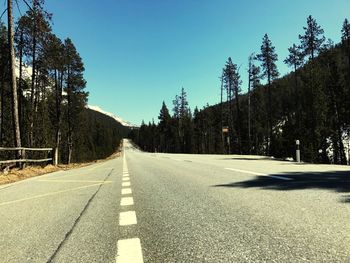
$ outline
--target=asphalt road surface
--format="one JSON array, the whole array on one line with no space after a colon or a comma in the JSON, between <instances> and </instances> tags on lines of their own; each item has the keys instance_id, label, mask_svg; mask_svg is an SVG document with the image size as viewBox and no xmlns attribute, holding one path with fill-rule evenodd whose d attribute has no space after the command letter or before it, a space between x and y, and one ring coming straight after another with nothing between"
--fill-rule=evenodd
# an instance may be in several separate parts
<instances>
[{"instance_id":1,"label":"asphalt road surface","mask_svg":"<svg viewBox=\"0 0 350 263\"><path fill-rule=\"evenodd\" d=\"M342 166L298 164L253 156L199 155L144 153L135 148L125 139L123 157L78 169L53 173L0 187L0 262L115 262L120 263L161 262L350 262L350 167Z\"/></svg>"}]
</instances>

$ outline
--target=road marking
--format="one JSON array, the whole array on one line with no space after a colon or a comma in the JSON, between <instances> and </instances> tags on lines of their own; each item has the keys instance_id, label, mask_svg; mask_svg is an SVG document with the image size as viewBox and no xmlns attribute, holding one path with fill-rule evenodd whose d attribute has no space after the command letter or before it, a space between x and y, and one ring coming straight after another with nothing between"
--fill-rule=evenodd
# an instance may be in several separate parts
<instances>
[{"instance_id":1,"label":"road marking","mask_svg":"<svg viewBox=\"0 0 350 263\"><path fill-rule=\"evenodd\" d=\"M131 183L130 185L130 182L123 182L122 185L122 187L130 187Z\"/></svg>"},{"instance_id":2,"label":"road marking","mask_svg":"<svg viewBox=\"0 0 350 263\"><path fill-rule=\"evenodd\" d=\"M127 206L134 205L133 197L123 197L121 200L120 205L123 206Z\"/></svg>"},{"instance_id":3,"label":"road marking","mask_svg":"<svg viewBox=\"0 0 350 263\"><path fill-rule=\"evenodd\" d=\"M131 188L126 188L122 189L122 190L121 194L124 195L132 194L132 192Z\"/></svg>"},{"instance_id":4,"label":"road marking","mask_svg":"<svg viewBox=\"0 0 350 263\"><path fill-rule=\"evenodd\" d=\"M266 176L268 174L259 173L250 171L237 169L231 168L226 168L224 169L229 170L239 172L251 174L256 175Z\"/></svg>"},{"instance_id":5,"label":"road marking","mask_svg":"<svg viewBox=\"0 0 350 263\"><path fill-rule=\"evenodd\" d=\"M106 163L101 163L103 164L98 164L93 167L87 170L91 171L96 169L99 168L105 164Z\"/></svg>"},{"instance_id":6,"label":"road marking","mask_svg":"<svg viewBox=\"0 0 350 263\"><path fill-rule=\"evenodd\" d=\"M91 187L98 186L105 183L99 183L97 184L93 184L91 185L78 187L64 190L38 195L26 198L9 201L1 203L0 202L0 206L4 206L7 205L21 202L26 201L42 198L59 194L67 192L74 191Z\"/></svg>"},{"instance_id":7,"label":"road marking","mask_svg":"<svg viewBox=\"0 0 350 263\"><path fill-rule=\"evenodd\" d=\"M141 242L139 238L133 238L129 239L118 240L117 244L117 248L116 263L143 263L143 257L142 253ZM130 187L128 188L122 188L121 193L123 195L133 194L130 186L130 179L127 165L125 148L123 143L123 170L122 187ZM120 212L119 217L119 225L122 226L137 225L136 211L128 211L126 212ZM122 197L120 203L121 206L127 206L134 205L133 197ZM125 143L125 139L122 141Z\"/></svg>"},{"instance_id":8,"label":"road marking","mask_svg":"<svg viewBox=\"0 0 350 263\"><path fill-rule=\"evenodd\" d=\"M286 177L277 176L265 174L263 173L259 173L251 171L244 170L231 168L224 168L227 170L239 172L244 173L260 176L264 176L278 179L285 180L293 180L293 179Z\"/></svg>"},{"instance_id":9,"label":"road marking","mask_svg":"<svg viewBox=\"0 0 350 263\"><path fill-rule=\"evenodd\" d=\"M119 223L120 226L134 225L137 224L136 212L134 211L129 211L125 212L120 212Z\"/></svg>"},{"instance_id":10,"label":"road marking","mask_svg":"<svg viewBox=\"0 0 350 263\"><path fill-rule=\"evenodd\" d=\"M286 177L272 175L268 175L268 177L279 179L284 180L288 180L289 181L294 179Z\"/></svg>"},{"instance_id":11,"label":"road marking","mask_svg":"<svg viewBox=\"0 0 350 263\"><path fill-rule=\"evenodd\" d=\"M130 239L118 240L117 246L117 250L118 252L116 258L116 263L143 263L143 257L142 252L141 243L139 238L132 238Z\"/></svg>"}]
</instances>

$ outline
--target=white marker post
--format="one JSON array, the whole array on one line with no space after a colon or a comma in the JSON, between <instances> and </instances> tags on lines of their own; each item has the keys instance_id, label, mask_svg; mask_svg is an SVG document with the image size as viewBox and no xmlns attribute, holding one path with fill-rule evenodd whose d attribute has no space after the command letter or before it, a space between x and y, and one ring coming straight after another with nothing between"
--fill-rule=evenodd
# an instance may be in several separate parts
<instances>
[{"instance_id":1,"label":"white marker post","mask_svg":"<svg viewBox=\"0 0 350 263\"><path fill-rule=\"evenodd\" d=\"M298 140L296 140L296 162L299 163L300 163L300 141Z\"/></svg>"}]
</instances>

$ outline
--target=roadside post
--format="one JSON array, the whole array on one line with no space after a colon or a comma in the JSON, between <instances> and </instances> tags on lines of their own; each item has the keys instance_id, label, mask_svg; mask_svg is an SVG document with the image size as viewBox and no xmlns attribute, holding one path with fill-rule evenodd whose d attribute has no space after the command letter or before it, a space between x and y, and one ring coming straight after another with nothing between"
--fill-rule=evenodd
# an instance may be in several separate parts
<instances>
[{"instance_id":1,"label":"roadside post","mask_svg":"<svg viewBox=\"0 0 350 263\"><path fill-rule=\"evenodd\" d=\"M298 140L296 140L296 162L299 163L300 163L300 141Z\"/></svg>"},{"instance_id":2,"label":"roadside post","mask_svg":"<svg viewBox=\"0 0 350 263\"><path fill-rule=\"evenodd\" d=\"M223 126L222 128L222 132L225 136L226 133L227 136L226 137L228 148L228 154L230 154L230 142L229 131L229 127L227 126Z\"/></svg>"}]
</instances>

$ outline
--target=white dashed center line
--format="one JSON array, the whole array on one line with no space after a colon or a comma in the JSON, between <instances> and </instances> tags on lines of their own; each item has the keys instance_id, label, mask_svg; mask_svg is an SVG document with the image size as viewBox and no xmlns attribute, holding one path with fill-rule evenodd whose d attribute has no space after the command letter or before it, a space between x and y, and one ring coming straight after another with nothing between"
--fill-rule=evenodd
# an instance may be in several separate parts
<instances>
[{"instance_id":1,"label":"white dashed center line","mask_svg":"<svg viewBox=\"0 0 350 263\"><path fill-rule=\"evenodd\" d=\"M120 205L123 206L127 206L134 205L134 202L132 197L123 197L121 200L121 201Z\"/></svg>"},{"instance_id":2,"label":"white dashed center line","mask_svg":"<svg viewBox=\"0 0 350 263\"><path fill-rule=\"evenodd\" d=\"M119 223L120 226L124 226L133 225L137 224L136 214L135 211L129 211L125 212L121 212L120 214Z\"/></svg>"},{"instance_id":3,"label":"white dashed center line","mask_svg":"<svg viewBox=\"0 0 350 263\"><path fill-rule=\"evenodd\" d=\"M116 263L143 263L143 257L142 253L141 242L139 238L132 238L128 239L118 240L117 246L117 250ZM128 168L127 165L125 153L125 149L124 147L123 164L123 169L122 186L121 195L131 195L132 192ZM119 217L119 226L124 226L137 225L136 211L127 211L125 212L120 212ZM120 202L120 206L130 206L134 205L134 201L132 196L128 197L122 197Z\"/></svg>"},{"instance_id":4,"label":"white dashed center line","mask_svg":"<svg viewBox=\"0 0 350 263\"><path fill-rule=\"evenodd\" d=\"M123 182L122 185L122 187L130 187L131 183L130 185L130 182Z\"/></svg>"},{"instance_id":5,"label":"white dashed center line","mask_svg":"<svg viewBox=\"0 0 350 263\"><path fill-rule=\"evenodd\" d=\"M124 188L123 190L122 188L121 194L124 195L132 194L132 192L131 188Z\"/></svg>"},{"instance_id":6,"label":"white dashed center line","mask_svg":"<svg viewBox=\"0 0 350 263\"><path fill-rule=\"evenodd\" d=\"M118 240L118 245L117 243L118 249L118 253L116 258L116 262L119 263L143 263L143 258L142 254L141 243L139 238L134 238L130 239Z\"/></svg>"}]
</instances>

